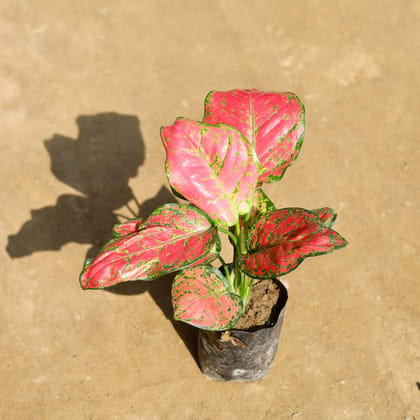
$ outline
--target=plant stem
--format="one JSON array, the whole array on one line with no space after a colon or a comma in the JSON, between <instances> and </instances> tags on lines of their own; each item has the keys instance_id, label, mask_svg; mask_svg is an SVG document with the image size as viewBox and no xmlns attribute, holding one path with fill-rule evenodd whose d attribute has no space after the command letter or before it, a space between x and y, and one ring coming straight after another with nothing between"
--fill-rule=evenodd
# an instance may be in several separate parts
<instances>
[{"instance_id":1,"label":"plant stem","mask_svg":"<svg viewBox=\"0 0 420 420\"><path fill-rule=\"evenodd\" d=\"M250 213L242 217L239 218L236 224L229 229L219 226L218 229L229 236L234 247L233 264L233 272L230 274L225 262L221 256L219 256L219 260L221 261L225 271L230 291L240 296L242 300L243 309L245 310L249 300L253 282L252 278L248 276L240 270L240 257L248 252L247 246L248 236L248 224L250 217Z\"/></svg>"},{"instance_id":2,"label":"plant stem","mask_svg":"<svg viewBox=\"0 0 420 420\"><path fill-rule=\"evenodd\" d=\"M227 263L225 261L223 257L222 257L219 253L218 258L222 264L225 271L225 272L229 272L228 269Z\"/></svg>"},{"instance_id":3,"label":"plant stem","mask_svg":"<svg viewBox=\"0 0 420 420\"><path fill-rule=\"evenodd\" d=\"M249 300L251 292L254 279L244 275L243 288L243 290L241 290L241 296L243 300L243 309L245 310Z\"/></svg>"},{"instance_id":4,"label":"plant stem","mask_svg":"<svg viewBox=\"0 0 420 420\"><path fill-rule=\"evenodd\" d=\"M235 226L236 230L236 236L239 237L240 237L241 228L240 223L240 218L238 218L238 220Z\"/></svg>"},{"instance_id":5,"label":"plant stem","mask_svg":"<svg viewBox=\"0 0 420 420\"><path fill-rule=\"evenodd\" d=\"M232 277L229 271L228 265L227 265L225 261L221 255L218 255L218 258L222 264L223 268L225 272L225 276L228 283L229 290L230 292L234 292L234 286L232 282Z\"/></svg>"},{"instance_id":6,"label":"plant stem","mask_svg":"<svg viewBox=\"0 0 420 420\"><path fill-rule=\"evenodd\" d=\"M239 266L239 260L241 255L240 232L240 223L239 218L238 220L235 227L235 236L236 240L234 248L234 256L233 260L234 270L234 282L235 290L238 295L242 295L240 293L240 288L242 281L241 276L241 272Z\"/></svg>"},{"instance_id":7,"label":"plant stem","mask_svg":"<svg viewBox=\"0 0 420 420\"><path fill-rule=\"evenodd\" d=\"M237 237L231 231L220 226L218 226L218 230L219 230L224 233L227 234L232 241L236 246L237 242Z\"/></svg>"},{"instance_id":8,"label":"plant stem","mask_svg":"<svg viewBox=\"0 0 420 420\"><path fill-rule=\"evenodd\" d=\"M240 220L236 225L237 246L235 248L234 262L235 268L235 284L237 293L241 296L242 300L243 309L245 310L249 300L251 292L254 279L248 276L240 270L239 261L242 255L248 253L248 225L250 217L250 213L241 218Z\"/></svg>"}]
</instances>

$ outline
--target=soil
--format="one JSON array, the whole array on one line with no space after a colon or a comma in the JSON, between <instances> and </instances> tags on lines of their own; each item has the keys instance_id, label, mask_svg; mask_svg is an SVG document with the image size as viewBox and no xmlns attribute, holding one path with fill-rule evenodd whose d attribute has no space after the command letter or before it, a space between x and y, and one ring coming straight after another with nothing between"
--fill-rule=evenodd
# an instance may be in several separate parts
<instances>
[{"instance_id":1,"label":"soil","mask_svg":"<svg viewBox=\"0 0 420 420\"><path fill-rule=\"evenodd\" d=\"M238 322L235 326L235 329L248 330L252 330L258 327L263 327L275 323L280 310L277 304L279 300L281 289L278 283L270 279L266 279L264 280L256 280L253 285L249 301L245 311Z\"/></svg>"}]
</instances>

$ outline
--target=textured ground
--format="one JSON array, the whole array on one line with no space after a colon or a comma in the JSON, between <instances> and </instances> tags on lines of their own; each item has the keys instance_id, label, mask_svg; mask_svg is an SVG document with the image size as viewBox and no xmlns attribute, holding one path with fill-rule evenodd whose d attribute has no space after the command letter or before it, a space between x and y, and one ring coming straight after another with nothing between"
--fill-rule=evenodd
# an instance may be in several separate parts
<instances>
[{"instance_id":1,"label":"textured ground","mask_svg":"<svg viewBox=\"0 0 420 420\"><path fill-rule=\"evenodd\" d=\"M419 74L420 4L418 0L264 1L203 1L12 0L0 2L0 117L1 165L0 267L3 273L0 312L0 417L6 419L379 419L420 419L420 375L419 204L420 153L419 144L420 78ZM194 334L189 328L172 323L167 279L110 292L82 291L77 282L83 259L105 240L118 213L129 214L125 204L135 207L133 192L144 214L170 198L163 169L164 157L158 130L180 115L200 119L205 94L212 89L225 90L235 87L297 92L307 108L307 131L301 155L282 181L267 188L277 206L334 207L340 214L335 226L351 245L331 255L310 259L288 276L289 298L279 352L269 376L261 382L248 384L212 383L202 377L194 359Z\"/></svg>"}]
</instances>

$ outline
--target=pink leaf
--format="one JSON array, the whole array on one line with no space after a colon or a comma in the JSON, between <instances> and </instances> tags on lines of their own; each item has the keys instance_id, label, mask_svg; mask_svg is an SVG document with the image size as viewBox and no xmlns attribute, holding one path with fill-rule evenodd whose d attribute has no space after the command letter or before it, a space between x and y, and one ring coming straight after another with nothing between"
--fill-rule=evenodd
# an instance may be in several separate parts
<instances>
[{"instance_id":1,"label":"pink leaf","mask_svg":"<svg viewBox=\"0 0 420 420\"><path fill-rule=\"evenodd\" d=\"M240 297L229 292L225 278L218 269L208 266L198 266L189 268L181 272L175 277L172 289L172 299L174 310L174 318L203 329L214 330L219 331L231 328L235 325L242 314L242 309Z\"/></svg>"},{"instance_id":2,"label":"pink leaf","mask_svg":"<svg viewBox=\"0 0 420 420\"><path fill-rule=\"evenodd\" d=\"M317 215L307 210L299 208L287 208L268 213L260 218L250 230L248 246L249 253L242 256L240 263L242 271L255 278L270 278L283 275L293 270L307 257L328 253L347 245L346 240L333 230L325 227L318 221Z\"/></svg>"},{"instance_id":3,"label":"pink leaf","mask_svg":"<svg viewBox=\"0 0 420 420\"><path fill-rule=\"evenodd\" d=\"M217 230L210 218L200 210L192 206L177 204L167 204L156 209L142 224L141 230L122 237L112 239L102 249L97 257L93 260L87 260L80 277L81 288L87 289L108 287L118 283L133 280L151 280L166 274L189 266L204 260L212 260L219 248Z\"/></svg>"},{"instance_id":4,"label":"pink leaf","mask_svg":"<svg viewBox=\"0 0 420 420\"><path fill-rule=\"evenodd\" d=\"M217 259L219 256L221 248L221 242L219 236L216 236L217 239L212 249L205 255L203 257L192 264L191 263L191 267L193 266L204 265L209 264Z\"/></svg>"},{"instance_id":5,"label":"pink leaf","mask_svg":"<svg viewBox=\"0 0 420 420\"><path fill-rule=\"evenodd\" d=\"M328 207L323 207L325 208L315 209L311 210L311 214L312 212L316 217L319 223L323 225L323 226L327 228L331 228L333 225L336 219L337 215L334 211L334 210Z\"/></svg>"},{"instance_id":6,"label":"pink leaf","mask_svg":"<svg viewBox=\"0 0 420 420\"><path fill-rule=\"evenodd\" d=\"M236 223L240 215L248 213L252 205L258 170L258 166L251 146L243 136L234 128L224 125L213 126L192 121L187 119L180 118L171 126L162 128L161 133L162 141L167 152L166 169L169 181L174 190L205 212L218 224L230 226Z\"/></svg>"},{"instance_id":7,"label":"pink leaf","mask_svg":"<svg viewBox=\"0 0 420 420\"><path fill-rule=\"evenodd\" d=\"M303 141L304 131L304 107L296 95L292 93L284 93L262 92L254 89L250 90L236 90L222 92L210 92L205 99L205 105L204 122L211 124L227 124L239 130L254 146L261 164L261 168L258 179L258 184L265 182L272 182L281 179L285 171L298 156Z\"/></svg>"},{"instance_id":8,"label":"pink leaf","mask_svg":"<svg viewBox=\"0 0 420 420\"><path fill-rule=\"evenodd\" d=\"M138 231L144 219L137 218L139 219L131 219L123 223L120 223L113 226L113 236L116 237L126 236L130 234L134 233Z\"/></svg>"}]
</instances>

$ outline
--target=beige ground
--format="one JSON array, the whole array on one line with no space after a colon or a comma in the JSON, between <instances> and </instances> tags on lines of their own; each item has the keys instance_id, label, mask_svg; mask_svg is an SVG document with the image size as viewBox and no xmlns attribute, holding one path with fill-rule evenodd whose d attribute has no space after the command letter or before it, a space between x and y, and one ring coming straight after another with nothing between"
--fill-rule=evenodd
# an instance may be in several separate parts
<instances>
[{"instance_id":1,"label":"beige ground","mask_svg":"<svg viewBox=\"0 0 420 420\"><path fill-rule=\"evenodd\" d=\"M0 313L0 418L13 419L420 419L420 361L419 218L420 4L418 0L264 1L42 0L4 0L0 2L0 65L1 213L0 226L2 283ZM203 378L190 351L194 337L189 329L171 322L167 280L110 292L80 290L77 277L87 250L103 241L115 219L112 211L128 214L125 203L133 204L127 184L132 188L145 213L168 199L159 130L180 115L200 119L204 96L210 89L225 90L236 87L296 92L307 107L307 132L303 151L282 182L267 189L278 206L333 207L340 213L335 228L347 238L351 246L334 254L307 260L300 268L286 277L290 296L279 352L269 376L261 382L241 385L213 383Z\"/></svg>"}]
</instances>

